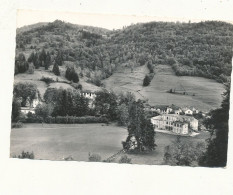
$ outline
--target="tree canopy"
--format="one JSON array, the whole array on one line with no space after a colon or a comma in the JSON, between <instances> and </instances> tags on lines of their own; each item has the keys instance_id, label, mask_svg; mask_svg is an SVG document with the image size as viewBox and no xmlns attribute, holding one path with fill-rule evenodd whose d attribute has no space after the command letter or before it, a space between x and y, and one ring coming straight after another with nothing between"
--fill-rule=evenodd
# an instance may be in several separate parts
<instances>
[{"instance_id":1,"label":"tree canopy","mask_svg":"<svg viewBox=\"0 0 233 195\"><path fill-rule=\"evenodd\" d=\"M25 82L27 83L20 83L22 82L18 83L14 85L14 89L13 94L14 92L14 97L19 98L21 102L21 106L26 106L27 100L31 105L33 101L33 100L37 98L37 92L38 94L37 86L35 84L29 83Z\"/></svg>"},{"instance_id":2,"label":"tree canopy","mask_svg":"<svg viewBox=\"0 0 233 195\"><path fill-rule=\"evenodd\" d=\"M123 146L124 149L128 151L136 151L141 152L146 151L150 151L154 150L156 145L155 142L155 133L153 125L150 120L145 117L144 109L143 104L139 99L137 102L133 102L129 110L129 117L128 134L127 138L125 142L122 142Z\"/></svg>"},{"instance_id":3,"label":"tree canopy","mask_svg":"<svg viewBox=\"0 0 233 195\"><path fill-rule=\"evenodd\" d=\"M233 35L233 25L223 22L211 21L195 23L152 22L148 23L132 25L121 30L113 31L108 31L103 29L91 27L75 27L74 25L56 21L43 26L26 31L17 33L16 41L17 43L17 53L24 53L25 48L30 49L31 47L41 49L37 47L38 43L49 49L52 61L60 66L66 61L75 62L75 66L87 69L94 72L101 71L100 79L106 78L113 74L117 67L125 66L131 68L143 65L147 65L152 74L155 65L162 64L167 64L171 66L177 75L183 75L198 76L215 79L220 82L226 82L230 77L232 67L231 66ZM46 66L45 52L43 51L35 53L34 67Z\"/></svg>"},{"instance_id":4,"label":"tree canopy","mask_svg":"<svg viewBox=\"0 0 233 195\"><path fill-rule=\"evenodd\" d=\"M227 157L228 139L229 123L228 125L229 119L230 97L230 83L226 83L226 90L224 94L223 93L224 98L221 105L221 108L214 110L210 112L210 118L208 118L205 122L206 127L211 130L212 137L208 140L208 145L206 153L204 154L200 160L199 164L202 166L215 167L225 167L227 162Z\"/></svg>"}]
</instances>

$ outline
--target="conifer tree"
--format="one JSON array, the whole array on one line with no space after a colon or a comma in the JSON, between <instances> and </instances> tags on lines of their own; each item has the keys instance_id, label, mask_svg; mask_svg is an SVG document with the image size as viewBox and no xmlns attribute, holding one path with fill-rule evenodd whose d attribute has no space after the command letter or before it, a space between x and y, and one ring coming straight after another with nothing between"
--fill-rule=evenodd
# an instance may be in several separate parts
<instances>
[{"instance_id":1,"label":"conifer tree","mask_svg":"<svg viewBox=\"0 0 233 195\"><path fill-rule=\"evenodd\" d=\"M51 58L49 52L47 52L45 60L45 65L44 63L45 67L45 70L48 70L49 66L51 62Z\"/></svg>"},{"instance_id":2,"label":"conifer tree","mask_svg":"<svg viewBox=\"0 0 233 195\"><path fill-rule=\"evenodd\" d=\"M55 75L60 76L60 73L59 66L55 63L53 67L53 70L52 70Z\"/></svg>"},{"instance_id":3,"label":"conifer tree","mask_svg":"<svg viewBox=\"0 0 233 195\"><path fill-rule=\"evenodd\" d=\"M57 63L60 67L62 65L63 61L63 56L62 51L59 50L55 58L55 63Z\"/></svg>"}]
</instances>

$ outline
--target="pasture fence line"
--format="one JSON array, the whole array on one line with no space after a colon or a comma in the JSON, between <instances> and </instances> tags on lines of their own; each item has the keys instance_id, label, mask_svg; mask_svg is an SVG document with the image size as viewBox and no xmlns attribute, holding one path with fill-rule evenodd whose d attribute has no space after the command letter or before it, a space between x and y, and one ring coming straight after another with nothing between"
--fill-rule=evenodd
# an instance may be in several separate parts
<instances>
[{"instance_id":1,"label":"pasture fence line","mask_svg":"<svg viewBox=\"0 0 233 195\"><path fill-rule=\"evenodd\" d=\"M114 154L105 160L106 162L110 162L116 158L119 154L125 153L125 150L123 149L119 151L115 154Z\"/></svg>"}]
</instances>

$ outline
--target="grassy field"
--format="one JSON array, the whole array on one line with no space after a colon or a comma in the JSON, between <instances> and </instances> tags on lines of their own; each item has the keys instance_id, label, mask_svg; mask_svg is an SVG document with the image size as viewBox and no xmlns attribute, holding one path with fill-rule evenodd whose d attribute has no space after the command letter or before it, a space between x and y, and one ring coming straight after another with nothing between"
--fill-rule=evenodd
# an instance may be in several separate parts
<instances>
[{"instance_id":1,"label":"grassy field","mask_svg":"<svg viewBox=\"0 0 233 195\"><path fill-rule=\"evenodd\" d=\"M223 85L213 80L199 77L184 76L180 77L175 75L171 67L166 65L158 65L155 69L156 74L148 87L142 87L142 83L145 75L148 71L145 66L139 67L135 69L132 74L129 69L123 72L119 72L115 73L110 77L104 81L106 88L111 89L116 92L127 91L133 92L136 96L138 98L146 100L152 105L169 105L174 104L182 107L189 106L193 106L203 111L207 111L211 109L217 108L221 105L222 98L221 94L223 93L224 89ZM182 89L186 89L184 90L191 95L182 95L168 93L166 92L172 88L177 90ZM196 94L194 96L190 94Z\"/></svg>"},{"instance_id":2,"label":"grassy field","mask_svg":"<svg viewBox=\"0 0 233 195\"><path fill-rule=\"evenodd\" d=\"M61 74L61 76L56 76L52 71L52 66L49 67L49 70L45 71L43 67L38 68L40 69L35 69L34 74L30 74L26 73L18 74L14 76L14 83L23 82L27 82L32 83L36 85L43 98L43 96L47 88L59 88L61 87L65 89L74 89L70 84L66 83L60 83L63 82L69 82L65 77L66 66L67 64L64 65L59 67ZM80 78L80 80L79 84L81 84L83 88L83 90L98 91L100 90L100 88L90 83L87 83L84 79ZM44 82L39 80L43 77L47 77L53 79L55 82L48 85ZM55 81L59 80L59 83Z\"/></svg>"},{"instance_id":3,"label":"grassy field","mask_svg":"<svg viewBox=\"0 0 233 195\"><path fill-rule=\"evenodd\" d=\"M11 156L15 154L20 154L22 150L27 151L33 151L36 159L62 160L63 157L67 157L71 155L75 160L82 161L87 161L89 152L93 153L97 153L101 155L102 159L104 159L108 157L122 149L121 141L123 141L127 134L127 130L125 129L114 126L107 126L103 124L80 124L76 125L44 124L42 128L42 124L26 124L23 128L17 129L12 129L11 136Z\"/></svg>"},{"instance_id":4,"label":"grassy field","mask_svg":"<svg viewBox=\"0 0 233 195\"><path fill-rule=\"evenodd\" d=\"M88 161L88 153L95 153L101 155L103 161L123 148L121 142L127 138L127 130L124 128L112 125L108 126L101 124L76 124L72 125L52 124L32 124L26 124L23 128L17 129L12 129L11 136L10 156L17 155L24 151L34 152L36 159L61 160L66 157L72 156L74 160L81 161ZM161 164L163 159L164 151L164 147L170 144L177 136L160 133L156 133L156 144L158 145L155 151L149 154L135 155L127 155L132 159L132 163L137 164ZM208 133L203 133L193 138L189 137L185 137L182 139L189 139L194 142L203 141L208 137Z\"/></svg>"}]
</instances>

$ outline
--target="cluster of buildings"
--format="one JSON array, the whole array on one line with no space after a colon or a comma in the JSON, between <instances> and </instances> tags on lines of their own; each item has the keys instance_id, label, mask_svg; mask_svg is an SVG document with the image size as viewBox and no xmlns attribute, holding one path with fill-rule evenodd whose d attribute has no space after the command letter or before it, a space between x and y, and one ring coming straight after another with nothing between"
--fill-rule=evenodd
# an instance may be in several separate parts
<instances>
[{"instance_id":1,"label":"cluster of buildings","mask_svg":"<svg viewBox=\"0 0 233 195\"><path fill-rule=\"evenodd\" d=\"M184 115L170 114L165 114L161 115L151 118L151 121L155 128L156 129L162 130L166 130L170 131L174 133L181 134L188 134L193 131L198 131L198 120L191 116Z\"/></svg>"},{"instance_id":2,"label":"cluster of buildings","mask_svg":"<svg viewBox=\"0 0 233 195\"><path fill-rule=\"evenodd\" d=\"M25 107L21 107L21 112L25 114L28 114L30 112L33 114L35 114L35 110L36 106L40 103L40 101L38 97L34 99L31 103L28 101L26 103Z\"/></svg>"},{"instance_id":3,"label":"cluster of buildings","mask_svg":"<svg viewBox=\"0 0 233 195\"><path fill-rule=\"evenodd\" d=\"M156 112L161 115L159 115L151 118L151 121L154 126L155 129L161 130L165 130L170 131L174 133L183 135L188 134L194 131L198 131L198 120L193 117L194 114L198 114L199 112L198 110L192 107L193 108L184 107L186 108L181 108L174 106L168 107L170 106L159 106L157 107L152 107L151 110Z\"/></svg>"},{"instance_id":4,"label":"cluster of buildings","mask_svg":"<svg viewBox=\"0 0 233 195\"><path fill-rule=\"evenodd\" d=\"M191 115L189 116L196 114L200 113L199 112L199 110L193 107L185 107L181 108L173 105L171 106L158 106L150 107L150 110L153 111L154 111L160 114L169 114L186 115Z\"/></svg>"}]
</instances>

